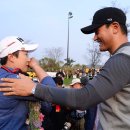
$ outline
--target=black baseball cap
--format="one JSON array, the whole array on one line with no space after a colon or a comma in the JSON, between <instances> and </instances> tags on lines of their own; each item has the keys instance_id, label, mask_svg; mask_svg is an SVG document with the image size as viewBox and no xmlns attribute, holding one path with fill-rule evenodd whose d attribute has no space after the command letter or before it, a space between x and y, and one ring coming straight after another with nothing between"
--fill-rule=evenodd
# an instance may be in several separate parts
<instances>
[{"instance_id":1,"label":"black baseball cap","mask_svg":"<svg viewBox=\"0 0 130 130\"><path fill-rule=\"evenodd\" d=\"M102 26L102 25L111 23L116 22L121 23L119 24L124 24L125 26L126 22L126 16L125 14L121 9L113 7L107 7L102 9L101 9L95 12L94 16L93 17L92 25L82 28L81 30L84 34L88 34L92 33L97 29Z\"/></svg>"}]
</instances>

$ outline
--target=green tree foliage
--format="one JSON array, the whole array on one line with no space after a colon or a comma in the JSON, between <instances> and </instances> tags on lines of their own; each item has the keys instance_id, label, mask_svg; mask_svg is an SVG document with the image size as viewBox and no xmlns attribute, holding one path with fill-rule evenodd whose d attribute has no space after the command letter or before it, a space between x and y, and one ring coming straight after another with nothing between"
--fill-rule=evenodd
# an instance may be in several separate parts
<instances>
[{"instance_id":1,"label":"green tree foliage","mask_svg":"<svg viewBox=\"0 0 130 130\"><path fill-rule=\"evenodd\" d=\"M44 58L39 61L41 66L45 71L49 71L52 72L56 71L60 69L60 63L56 61L57 60L50 58L46 57Z\"/></svg>"}]
</instances>

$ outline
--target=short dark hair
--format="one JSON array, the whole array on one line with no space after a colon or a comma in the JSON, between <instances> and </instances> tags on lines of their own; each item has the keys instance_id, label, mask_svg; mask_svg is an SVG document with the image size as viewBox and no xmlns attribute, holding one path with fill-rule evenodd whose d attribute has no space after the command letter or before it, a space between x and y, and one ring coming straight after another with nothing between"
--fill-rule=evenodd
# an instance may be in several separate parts
<instances>
[{"instance_id":1,"label":"short dark hair","mask_svg":"<svg viewBox=\"0 0 130 130\"><path fill-rule=\"evenodd\" d=\"M63 85L63 81L62 77L58 76L56 77L54 77L53 80L54 80L56 84L61 85Z\"/></svg>"},{"instance_id":2,"label":"short dark hair","mask_svg":"<svg viewBox=\"0 0 130 130\"><path fill-rule=\"evenodd\" d=\"M5 65L7 63L8 57L8 56L1 58L0 61L1 65ZM11 53L16 57L20 56L19 55L19 51L15 51L17 52Z\"/></svg>"},{"instance_id":3,"label":"short dark hair","mask_svg":"<svg viewBox=\"0 0 130 130\"><path fill-rule=\"evenodd\" d=\"M81 77L80 81L81 79L81 84L84 86L86 86L89 80L87 76L85 76Z\"/></svg>"},{"instance_id":4,"label":"short dark hair","mask_svg":"<svg viewBox=\"0 0 130 130\"><path fill-rule=\"evenodd\" d=\"M122 24L119 23L122 33L126 35L127 37L128 33L128 30L126 25ZM106 24L106 27L108 27L113 23L108 23L110 24Z\"/></svg>"}]
</instances>

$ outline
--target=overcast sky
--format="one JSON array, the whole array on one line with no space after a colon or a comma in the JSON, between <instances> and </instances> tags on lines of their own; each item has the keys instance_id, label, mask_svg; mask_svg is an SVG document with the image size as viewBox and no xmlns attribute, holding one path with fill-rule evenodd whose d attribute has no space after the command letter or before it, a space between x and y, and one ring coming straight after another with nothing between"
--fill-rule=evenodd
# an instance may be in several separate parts
<instances>
[{"instance_id":1,"label":"overcast sky","mask_svg":"<svg viewBox=\"0 0 130 130\"><path fill-rule=\"evenodd\" d=\"M88 64L84 57L86 53L86 49L90 47L90 45L92 42L93 34L89 35L86 35L82 34L80 30L81 28L90 24L94 13L97 10L103 7L110 6L112 6L112 1L110 0L1 0L0 3L0 14L1 18L0 27L1 31L0 35L0 39L4 38L4 37L13 35L21 37L25 39L30 40L39 44L39 48L31 55L34 56L38 59L42 58L44 55L44 50L47 48L56 47L62 47L64 52L63 58L61 59L66 59L67 47L67 21L68 13L70 10L73 14L73 18L70 19L70 42L69 57L73 59L78 63L83 64ZM128 21L130 24L130 1L128 0L117 0L116 5L118 7L124 9L124 8L128 10Z\"/></svg>"}]
</instances>

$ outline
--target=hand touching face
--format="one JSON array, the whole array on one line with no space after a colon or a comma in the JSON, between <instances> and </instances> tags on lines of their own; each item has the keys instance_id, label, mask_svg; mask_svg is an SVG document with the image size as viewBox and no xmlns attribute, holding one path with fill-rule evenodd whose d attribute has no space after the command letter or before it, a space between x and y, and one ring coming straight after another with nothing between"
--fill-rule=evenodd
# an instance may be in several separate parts
<instances>
[{"instance_id":1,"label":"hand touching face","mask_svg":"<svg viewBox=\"0 0 130 130\"><path fill-rule=\"evenodd\" d=\"M29 64L28 62L29 67L34 68L35 66L39 66L39 62L34 58L30 58Z\"/></svg>"}]
</instances>

